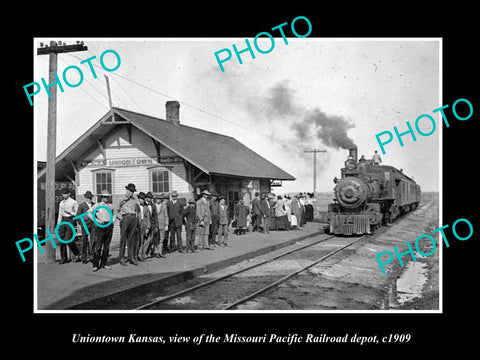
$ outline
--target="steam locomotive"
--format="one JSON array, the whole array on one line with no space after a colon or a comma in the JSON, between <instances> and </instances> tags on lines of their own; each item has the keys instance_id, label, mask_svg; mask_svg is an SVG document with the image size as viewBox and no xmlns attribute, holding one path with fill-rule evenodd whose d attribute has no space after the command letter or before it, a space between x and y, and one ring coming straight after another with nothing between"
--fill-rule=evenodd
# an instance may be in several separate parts
<instances>
[{"instance_id":1,"label":"steam locomotive","mask_svg":"<svg viewBox=\"0 0 480 360\"><path fill-rule=\"evenodd\" d=\"M341 169L341 179L334 178L335 186L334 190L335 194L334 202L328 205L327 219L330 233L347 235L358 234L369 234L383 224L393 221L397 217L402 214L416 209L420 202L421 188L415 181L396 168L389 166L375 164L373 160L361 159L357 161L357 149L350 149L348 158L345 162L345 167Z\"/></svg>"}]
</instances>

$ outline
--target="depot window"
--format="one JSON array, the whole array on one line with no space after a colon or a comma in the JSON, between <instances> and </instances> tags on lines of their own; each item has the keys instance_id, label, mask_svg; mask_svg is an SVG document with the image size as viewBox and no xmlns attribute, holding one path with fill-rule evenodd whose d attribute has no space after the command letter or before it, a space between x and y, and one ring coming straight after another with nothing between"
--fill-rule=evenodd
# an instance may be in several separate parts
<instances>
[{"instance_id":1,"label":"depot window","mask_svg":"<svg viewBox=\"0 0 480 360\"><path fill-rule=\"evenodd\" d=\"M95 190L95 194L100 194L102 190L108 190L110 194L113 194L113 190L114 188L113 184L114 178L114 170L108 169L100 169L93 171L93 189Z\"/></svg>"},{"instance_id":2,"label":"depot window","mask_svg":"<svg viewBox=\"0 0 480 360\"><path fill-rule=\"evenodd\" d=\"M149 188L151 188L154 193L161 193L170 192L171 186L171 171L164 167L149 168Z\"/></svg>"}]
</instances>

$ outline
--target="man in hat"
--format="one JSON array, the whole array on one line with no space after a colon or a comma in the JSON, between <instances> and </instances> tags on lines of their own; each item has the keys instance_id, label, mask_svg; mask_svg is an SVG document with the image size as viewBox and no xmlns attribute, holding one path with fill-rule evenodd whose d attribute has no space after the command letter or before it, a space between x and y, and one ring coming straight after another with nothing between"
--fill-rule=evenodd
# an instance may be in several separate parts
<instances>
[{"instance_id":1,"label":"man in hat","mask_svg":"<svg viewBox=\"0 0 480 360\"><path fill-rule=\"evenodd\" d=\"M101 194L96 194L100 200L88 210L88 219L94 224L96 236L96 240L93 258L93 267L92 271L97 271L101 268L110 269L110 266L107 265L109 250L113 232L114 210L112 205L108 202L111 196L107 189L101 191ZM107 206L110 210L110 213L106 208ZM93 217L95 211L95 222ZM109 224L111 225L103 226Z\"/></svg>"},{"instance_id":2,"label":"man in hat","mask_svg":"<svg viewBox=\"0 0 480 360\"><path fill-rule=\"evenodd\" d=\"M208 199L208 196L210 196L210 193L207 189L201 192L202 197L196 202L196 211L198 218L198 225L201 229L200 228L199 241L199 249L201 244L203 249L214 250L209 245L208 241L209 229L211 222L211 218L210 207Z\"/></svg>"},{"instance_id":3,"label":"man in hat","mask_svg":"<svg viewBox=\"0 0 480 360\"><path fill-rule=\"evenodd\" d=\"M255 192L254 196L255 196L253 200L252 201L252 217L253 227L252 231L259 231L261 222L263 217L263 216L260 203L260 194L259 192Z\"/></svg>"},{"instance_id":4,"label":"man in hat","mask_svg":"<svg viewBox=\"0 0 480 360\"><path fill-rule=\"evenodd\" d=\"M261 198L262 198L260 203L262 216L262 223L263 233L265 234L269 234L270 225L271 217L271 208L269 200L267 194L263 194Z\"/></svg>"},{"instance_id":5,"label":"man in hat","mask_svg":"<svg viewBox=\"0 0 480 360\"><path fill-rule=\"evenodd\" d=\"M150 218L151 218L149 209L146 203L146 196L144 192L140 192L138 195L139 202L136 206L137 228L137 233L135 237L134 246L134 260L142 261L146 258L146 251L145 240L148 235L150 231ZM131 262L136 265L135 261Z\"/></svg>"},{"instance_id":6,"label":"man in hat","mask_svg":"<svg viewBox=\"0 0 480 360\"><path fill-rule=\"evenodd\" d=\"M124 258L126 245L128 249L128 256L127 261L136 264L134 260L133 245L137 225L136 210L136 204L138 203L138 199L134 194L136 191L135 185L131 183L124 187L126 188L126 193L124 197L120 199L117 213L117 217L120 221L120 231L121 235L119 253L120 265L126 266L127 264Z\"/></svg>"},{"instance_id":7,"label":"man in hat","mask_svg":"<svg viewBox=\"0 0 480 360\"><path fill-rule=\"evenodd\" d=\"M81 238L82 244L82 250L81 255L82 263L85 264L89 261L93 261L93 257L95 246L95 238L94 231L95 227L93 221L87 217L85 220L85 224L88 234L82 226L82 234ZM94 204L92 200L93 196L94 196L91 191L87 191L84 195L85 201L81 203L78 207L76 217L88 211ZM77 224L78 222L81 220L77 220Z\"/></svg>"},{"instance_id":8,"label":"man in hat","mask_svg":"<svg viewBox=\"0 0 480 360\"><path fill-rule=\"evenodd\" d=\"M197 219L196 208L194 199L188 199L188 205L183 211L183 215L185 219L186 239L186 251L188 254L189 250L192 253L197 252L194 247L195 233L196 229Z\"/></svg>"},{"instance_id":9,"label":"man in hat","mask_svg":"<svg viewBox=\"0 0 480 360\"><path fill-rule=\"evenodd\" d=\"M154 242L156 241L157 219L156 207L154 204L154 197L152 192L149 190L145 196L145 202L150 214L150 229L146 238L144 246L145 248L143 253L144 253L146 257L151 256L152 252L151 251L154 246Z\"/></svg>"},{"instance_id":10,"label":"man in hat","mask_svg":"<svg viewBox=\"0 0 480 360\"><path fill-rule=\"evenodd\" d=\"M178 198L178 193L174 190L171 194L171 200L167 203L167 207L169 218L170 244L170 251L176 251L183 252L182 238L181 236L183 221L183 214L184 206Z\"/></svg>"},{"instance_id":11,"label":"man in hat","mask_svg":"<svg viewBox=\"0 0 480 360\"><path fill-rule=\"evenodd\" d=\"M228 207L226 204L226 200L225 196L219 196L219 219L218 240L219 246L228 246L229 221L230 221L228 213Z\"/></svg>"},{"instance_id":12,"label":"man in hat","mask_svg":"<svg viewBox=\"0 0 480 360\"><path fill-rule=\"evenodd\" d=\"M167 217L166 222L163 244L161 244L163 250L162 253L169 252L170 250L168 243L169 241L169 220L168 209L167 205L170 198L167 192L163 197L163 203L165 207L165 213ZM160 220L159 223L159 227L161 223L161 221Z\"/></svg>"},{"instance_id":13,"label":"man in hat","mask_svg":"<svg viewBox=\"0 0 480 360\"><path fill-rule=\"evenodd\" d=\"M382 161L380 154L378 154L377 150L375 150L373 156L372 155L373 164L375 165L379 165Z\"/></svg>"},{"instance_id":14,"label":"man in hat","mask_svg":"<svg viewBox=\"0 0 480 360\"><path fill-rule=\"evenodd\" d=\"M168 212L166 203L166 199L169 198L162 193L156 197L155 211L156 217L155 224L156 222L155 238L150 251L152 257L156 257L159 258L164 257L162 253L162 247L167 245L164 244L166 231L168 231L168 223L169 225Z\"/></svg>"},{"instance_id":15,"label":"man in hat","mask_svg":"<svg viewBox=\"0 0 480 360\"><path fill-rule=\"evenodd\" d=\"M69 188L63 188L61 191L63 199L59 204L59 212L57 222L57 226L62 222L66 222L71 223L74 228L73 216L74 218L77 213L78 205L76 201L70 197L70 192ZM76 258L74 262L81 262L80 253L78 249L75 244L75 240L73 239L67 244L60 242L60 248L61 260L59 264L64 264L69 262L67 254L67 245L73 253ZM67 225L63 225L58 228L57 236L61 238L62 240L67 241L73 237L73 232L71 227Z\"/></svg>"},{"instance_id":16,"label":"man in hat","mask_svg":"<svg viewBox=\"0 0 480 360\"><path fill-rule=\"evenodd\" d=\"M209 247L218 246L217 235L219 227L219 221L220 217L219 210L218 194L215 190L211 196L210 202L211 222L210 228L209 231Z\"/></svg>"}]
</instances>

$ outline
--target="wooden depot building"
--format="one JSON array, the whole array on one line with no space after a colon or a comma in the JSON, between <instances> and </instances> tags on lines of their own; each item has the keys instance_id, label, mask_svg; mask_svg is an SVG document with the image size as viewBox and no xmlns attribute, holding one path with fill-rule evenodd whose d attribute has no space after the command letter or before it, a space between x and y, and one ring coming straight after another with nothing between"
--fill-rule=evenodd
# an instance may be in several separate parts
<instances>
[{"instance_id":1,"label":"wooden depot building","mask_svg":"<svg viewBox=\"0 0 480 360\"><path fill-rule=\"evenodd\" d=\"M255 192L266 193L271 191L271 187L284 180L295 180L294 177L265 159L232 137L180 124L179 112L180 104L176 101L167 101L166 106L166 120L114 107L56 158L56 181L61 182L68 181L74 186L72 195L80 204L83 200L83 195L88 189L97 195L105 188L112 194L112 203L116 208L119 200L125 193L125 186L129 183L135 183L137 191L151 191L155 194L170 193L175 189L179 194L179 198L199 198L201 191L207 189L226 196L231 211L233 211L234 202L242 198L248 203ZM38 183L44 182L46 169L42 168L38 172ZM38 208L44 210L45 204L39 203Z\"/></svg>"}]
</instances>

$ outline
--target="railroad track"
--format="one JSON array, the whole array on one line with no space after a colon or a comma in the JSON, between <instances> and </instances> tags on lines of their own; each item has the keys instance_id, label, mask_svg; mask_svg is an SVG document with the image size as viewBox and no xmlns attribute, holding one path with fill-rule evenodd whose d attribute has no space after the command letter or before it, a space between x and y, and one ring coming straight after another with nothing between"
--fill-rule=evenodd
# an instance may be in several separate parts
<instances>
[{"instance_id":1,"label":"railroad track","mask_svg":"<svg viewBox=\"0 0 480 360\"><path fill-rule=\"evenodd\" d=\"M337 236L329 236L319 240L292 250L274 257L241 269L188 288L168 295L159 297L134 309L137 310L161 309L163 307L169 307L168 303L171 303L189 294L198 293L202 290L216 286L220 286L220 283L225 282L244 272L251 271L260 267L270 265L274 262L293 254L300 252L305 249L310 248L334 238L339 239ZM353 239L349 239L347 244L341 245L336 249L325 254L315 260L310 262L306 265L301 266L294 271L287 274L272 282L270 280L267 285L262 285L259 289L250 292L239 299L230 302L218 310L231 310L244 303L271 289L276 287L303 272L347 248L368 236L364 235ZM235 284L230 285L235 289ZM223 291L221 287L219 293ZM223 283L221 286L225 286Z\"/></svg>"}]
</instances>

